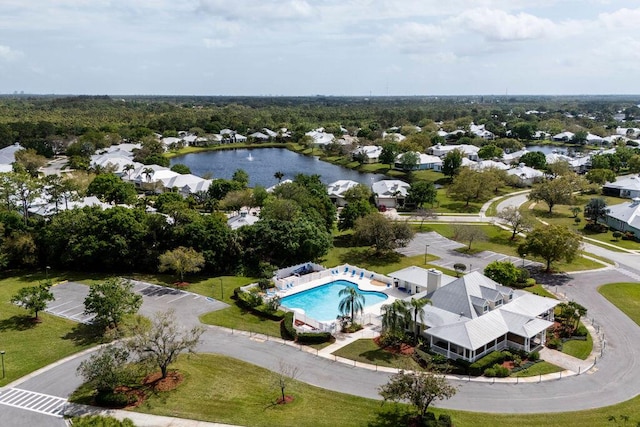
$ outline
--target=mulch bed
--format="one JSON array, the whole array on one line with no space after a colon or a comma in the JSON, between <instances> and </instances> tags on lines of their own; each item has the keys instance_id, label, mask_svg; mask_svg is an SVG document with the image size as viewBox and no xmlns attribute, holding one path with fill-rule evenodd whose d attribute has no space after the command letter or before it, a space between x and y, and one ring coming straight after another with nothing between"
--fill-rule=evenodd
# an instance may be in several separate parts
<instances>
[{"instance_id":1,"label":"mulch bed","mask_svg":"<svg viewBox=\"0 0 640 427\"><path fill-rule=\"evenodd\" d=\"M173 390L179 386L184 380L184 376L180 373L176 371L169 371L166 378L162 379L161 376L161 372L156 372L148 375L143 379L141 387L132 387L122 386L115 389L116 392L126 394L130 396L135 396L135 401L124 408L127 409L134 408L141 405L145 400L149 391L160 392L164 392Z\"/></svg>"},{"instance_id":2,"label":"mulch bed","mask_svg":"<svg viewBox=\"0 0 640 427\"><path fill-rule=\"evenodd\" d=\"M380 337L374 338L374 342L383 350L393 354L404 355L412 355L415 351L414 347L403 343L398 346L390 347L382 347L380 343Z\"/></svg>"},{"instance_id":3,"label":"mulch bed","mask_svg":"<svg viewBox=\"0 0 640 427\"><path fill-rule=\"evenodd\" d=\"M282 397L278 398L276 402L278 405L291 403L292 402L294 401L294 397L289 395L285 395L285 399L283 401Z\"/></svg>"}]
</instances>

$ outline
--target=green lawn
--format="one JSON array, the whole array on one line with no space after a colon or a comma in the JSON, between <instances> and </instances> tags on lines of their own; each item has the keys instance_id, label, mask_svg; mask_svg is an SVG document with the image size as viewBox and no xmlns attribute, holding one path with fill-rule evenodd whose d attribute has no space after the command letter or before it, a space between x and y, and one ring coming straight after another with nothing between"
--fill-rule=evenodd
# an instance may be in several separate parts
<instances>
[{"instance_id":1,"label":"green lawn","mask_svg":"<svg viewBox=\"0 0 640 427\"><path fill-rule=\"evenodd\" d=\"M43 313L39 313L42 323L34 323L28 311L10 303L11 297L21 288L27 286L33 286L44 280L44 274L38 273L26 273L21 275L12 277L5 277L0 280L0 350L6 351L4 356L6 377L0 380L0 385L4 385L25 375L60 359L95 345L99 343L100 339L90 328L72 321ZM54 283L63 280L51 271L50 278Z\"/></svg>"},{"instance_id":2,"label":"green lawn","mask_svg":"<svg viewBox=\"0 0 640 427\"><path fill-rule=\"evenodd\" d=\"M613 283L611 284L604 285L597 289L603 296L623 312L636 323L640 326L640 284L636 283Z\"/></svg>"},{"instance_id":3,"label":"green lawn","mask_svg":"<svg viewBox=\"0 0 640 427\"><path fill-rule=\"evenodd\" d=\"M393 354L378 347L372 339L359 339L346 346L339 349L332 353L337 356L363 363L374 365L390 367L402 369L415 370L420 369L420 366L415 362L411 356Z\"/></svg>"},{"instance_id":4,"label":"green lawn","mask_svg":"<svg viewBox=\"0 0 640 427\"><path fill-rule=\"evenodd\" d=\"M294 396L294 402L286 405L273 405L280 392L273 384L273 374L266 370L234 359L215 355L198 355L189 357L183 356L175 366L185 375L186 381L175 391L152 395L144 405L135 411L139 412L250 426L358 426L377 427L402 425L401 420L407 409L406 405L384 404L380 401L360 398L333 392L294 381L286 390L287 394ZM451 415L454 423L458 427L523 426L527 427L550 426L574 427L615 425L609 421L609 416L628 416L630 426L640 423L640 396L626 402L604 408L584 411L542 414L498 414L461 411L445 411L434 409L435 414L445 412ZM538 374L549 368L541 361Z\"/></svg>"},{"instance_id":5,"label":"green lawn","mask_svg":"<svg viewBox=\"0 0 640 427\"><path fill-rule=\"evenodd\" d=\"M554 225L562 225L592 239L608 244L600 246L613 250L617 250L609 245L614 245L622 249L640 250L640 243L628 240L614 239L612 230L604 233L596 233L583 229L587 221L581 212L578 216L582 221L578 224L575 223L573 213L569 210L574 206L583 209L591 198L604 198L608 206L628 202L628 199L623 199L614 197L597 195L582 195L576 197L576 203L573 205L559 205L555 206L552 214L548 214L548 206L543 202L536 203L533 209L528 209L532 204L531 202L523 204L523 208L528 210L541 220Z\"/></svg>"},{"instance_id":6,"label":"green lawn","mask_svg":"<svg viewBox=\"0 0 640 427\"><path fill-rule=\"evenodd\" d=\"M240 330L263 334L276 337L280 337L280 322L263 318L246 311L234 304L229 307L218 311L210 312L200 316L200 320L202 323Z\"/></svg>"},{"instance_id":7,"label":"green lawn","mask_svg":"<svg viewBox=\"0 0 640 427\"><path fill-rule=\"evenodd\" d=\"M593 346L593 341L591 335L587 334L587 341L576 340L572 340L564 342L562 346L562 352L583 360L587 359L591 353Z\"/></svg>"},{"instance_id":8,"label":"green lawn","mask_svg":"<svg viewBox=\"0 0 640 427\"><path fill-rule=\"evenodd\" d=\"M291 404L281 405L274 404L281 390L275 385L275 375L268 370L237 360L222 356L212 355L196 355L188 358L184 357L174 366L185 374L186 380L178 390L161 394L152 395L137 411L162 415L249 426L362 426L374 421L380 408L380 402L329 391L293 380L285 392L295 398Z\"/></svg>"},{"instance_id":9,"label":"green lawn","mask_svg":"<svg viewBox=\"0 0 640 427\"><path fill-rule=\"evenodd\" d=\"M522 289L537 295L554 299L557 299L557 297L548 291L539 284L536 284L536 285L525 288Z\"/></svg>"},{"instance_id":10,"label":"green lawn","mask_svg":"<svg viewBox=\"0 0 640 427\"><path fill-rule=\"evenodd\" d=\"M564 369L557 366L547 362L541 361L528 368L511 375L514 377L529 377L564 371L562 370Z\"/></svg>"}]
</instances>

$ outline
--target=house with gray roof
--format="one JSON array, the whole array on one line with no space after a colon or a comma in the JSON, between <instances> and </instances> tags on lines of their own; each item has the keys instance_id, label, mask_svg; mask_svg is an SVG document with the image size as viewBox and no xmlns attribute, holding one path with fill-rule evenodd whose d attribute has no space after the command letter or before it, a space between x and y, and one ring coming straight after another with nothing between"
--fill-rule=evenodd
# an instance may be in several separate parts
<instances>
[{"instance_id":1,"label":"house with gray roof","mask_svg":"<svg viewBox=\"0 0 640 427\"><path fill-rule=\"evenodd\" d=\"M631 202L614 205L608 207L608 212L605 218L605 223L610 227L623 233L630 232L634 234L636 238L640 238L640 197L634 197Z\"/></svg>"},{"instance_id":2,"label":"house with gray roof","mask_svg":"<svg viewBox=\"0 0 640 427\"><path fill-rule=\"evenodd\" d=\"M614 182L605 184L602 191L604 195L631 199L640 197L640 176L636 175L631 176L620 177Z\"/></svg>"},{"instance_id":3,"label":"house with gray roof","mask_svg":"<svg viewBox=\"0 0 640 427\"><path fill-rule=\"evenodd\" d=\"M375 198L377 207L385 206L385 208L394 208L398 206L403 206L408 193L408 189L410 188L410 184L399 180L383 180L373 183L372 188Z\"/></svg>"},{"instance_id":4,"label":"house with gray roof","mask_svg":"<svg viewBox=\"0 0 640 427\"><path fill-rule=\"evenodd\" d=\"M343 207L347 205L347 202L344 198L344 193L348 190L358 185L359 183L355 181L351 180L339 180L327 185L327 191L330 198L333 203L339 207Z\"/></svg>"},{"instance_id":5,"label":"house with gray roof","mask_svg":"<svg viewBox=\"0 0 640 427\"><path fill-rule=\"evenodd\" d=\"M429 342L431 350L452 359L462 359L472 362L495 350L515 348L530 352L543 345L546 339L546 330L553 325L554 309L560 301L509 288L501 285L478 272L473 272L456 279L435 270L426 270L419 267L411 267L389 274L396 286L405 288L412 296L406 298L429 298L431 302L423 308L422 316L417 316L422 325L421 333Z\"/></svg>"}]
</instances>

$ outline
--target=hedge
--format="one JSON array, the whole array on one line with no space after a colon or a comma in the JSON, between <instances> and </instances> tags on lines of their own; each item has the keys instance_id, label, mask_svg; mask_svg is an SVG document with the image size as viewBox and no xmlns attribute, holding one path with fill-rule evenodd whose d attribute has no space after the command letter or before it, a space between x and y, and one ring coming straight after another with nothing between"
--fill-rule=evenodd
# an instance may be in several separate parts
<instances>
[{"instance_id":1,"label":"hedge","mask_svg":"<svg viewBox=\"0 0 640 427\"><path fill-rule=\"evenodd\" d=\"M303 333L297 333L297 342L301 344L316 344L328 342L330 341L332 337L331 333L327 332L307 332Z\"/></svg>"},{"instance_id":2,"label":"hedge","mask_svg":"<svg viewBox=\"0 0 640 427\"><path fill-rule=\"evenodd\" d=\"M297 332L293 326L294 314L293 312L286 312L281 322L281 334L283 339L288 340L296 340Z\"/></svg>"},{"instance_id":3,"label":"hedge","mask_svg":"<svg viewBox=\"0 0 640 427\"><path fill-rule=\"evenodd\" d=\"M496 364L500 364L504 362L505 358L504 352L495 351L485 356L473 363L469 367L469 374L474 376L478 376L482 375L487 368L491 367Z\"/></svg>"}]
</instances>

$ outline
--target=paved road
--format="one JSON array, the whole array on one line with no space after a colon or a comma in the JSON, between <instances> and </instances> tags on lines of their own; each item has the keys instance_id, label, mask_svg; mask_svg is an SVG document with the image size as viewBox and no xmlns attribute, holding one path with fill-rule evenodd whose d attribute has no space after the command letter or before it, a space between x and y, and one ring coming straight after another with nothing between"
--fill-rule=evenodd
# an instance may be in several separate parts
<instances>
[{"instance_id":1,"label":"paved road","mask_svg":"<svg viewBox=\"0 0 640 427\"><path fill-rule=\"evenodd\" d=\"M543 413L594 408L610 405L633 398L640 393L640 327L597 293L597 287L605 283L639 280L640 276L640 255L615 252L585 243L585 250L615 261L618 266L603 270L548 277L549 285L569 299L576 301L589 308L589 315L604 332L606 343L604 354L590 373L551 382L516 384L496 384L476 382L454 381L460 390L455 397L438 405L445 408L498 413ZM229 355L276 371L281 361L299 366L301 380L328 389L378 399L377 388L387 381L389 374L337 363L277 342L251 338L241 334L233 334L215 327L208 327L200 347L201 351ZM148 295L144 296L143 313L147 314L174 306L182 322L188 325L198 323L197 314L225 306L202 297L177 295L158 295L149 288ZM68 396L81 381L75 376L75 369L87 355L64 363L19 385L19 388L62 397ZM407 249L411 254L423 254L426 243L430 245L428 251L444 258L456 257L467 264L473 264L473 270L482 268L494 258L492 254L468 256L452 251L453 245L429 232L419 235ZM138 289L145 289L140 283Z\"/></svg>"}]
</instances>

